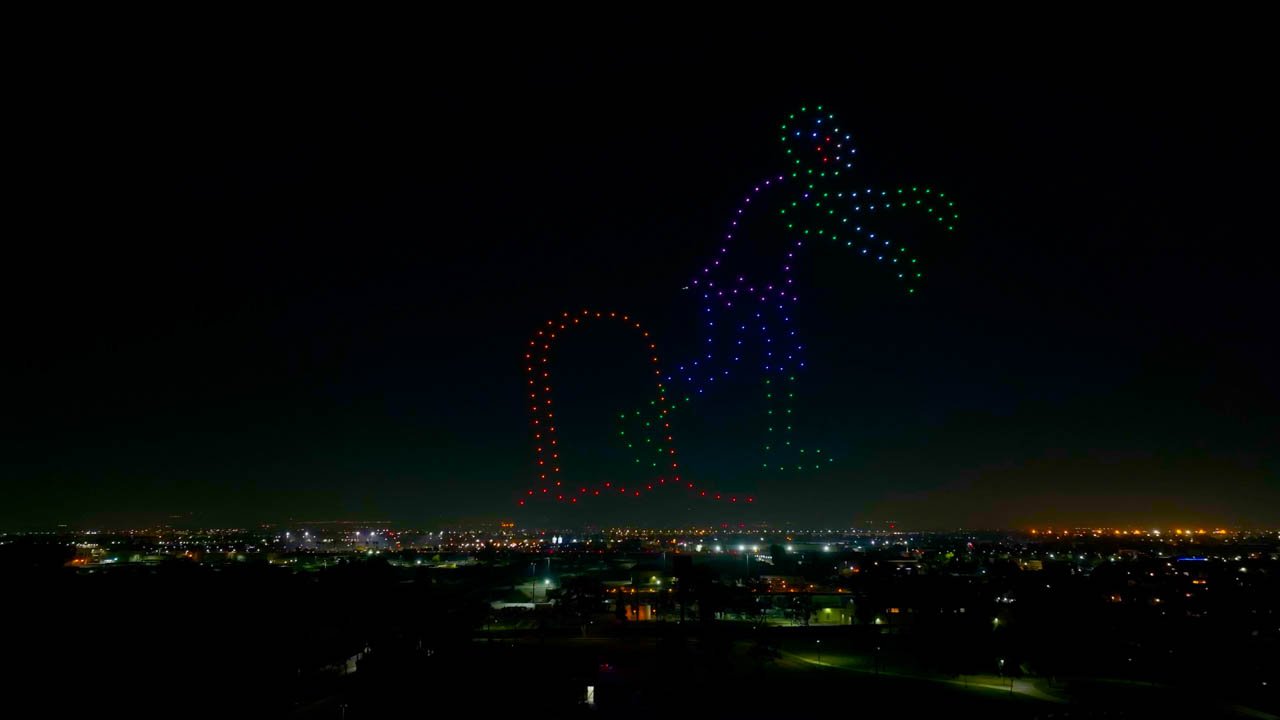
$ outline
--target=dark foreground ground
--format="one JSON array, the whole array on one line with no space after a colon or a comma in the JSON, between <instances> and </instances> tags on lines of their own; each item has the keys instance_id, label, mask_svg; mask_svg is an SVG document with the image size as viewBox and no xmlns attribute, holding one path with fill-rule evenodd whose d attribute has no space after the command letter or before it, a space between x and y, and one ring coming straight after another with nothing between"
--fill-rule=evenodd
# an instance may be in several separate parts
<instances>
[{"instance_id":1,"label":"dark foreground ground","mask_svg":"<svg viewBox=\"0 0 1280 720\"><path fill-rule=\"evenodd\" d=\"M1138 682L1093 679L1027 680L988 675L944 676L921 670L918 659L881 657L856 651L861 642L829 631L754 631L745 625L687 637L671 626L635 628L611 637L498 637L475 640L456 665L415 671L406 666L340 678L337 692L295 710L298 718L342 717L344 703L347 717L382 717L392 713L423 717L451 706L486 715L499 712L528 717L785 717L858 714L897 718L972 717L995 718L1180 718L1275 717L1258 709L1222 701L1194 687L1177 688ZM585 702L588 686L593 688L594 707ZM832 650L819 652L816 640L821 638Z\"/></svg>"},{"instance_id":2,"label":"dark foreground ground","mask_svg":"<svg viewBox=\"0 0 1280 720\"><path fill-rule=\"evenodd\" d=\"M922 631L913 636L870 625L791 627L750 621L626 622L609 613L495 616L482 593L417 572L406 575L380 564L352 564L321 573L298 574L267 567L213 568L177 564L98 573L9 571L4 635L1 718L106 717L225 718L557 717L808 717L846 715L892 718L1177 718L1276 717L1277 703L1269 671L1245 677L1231 669L1277 667L1272 653L1233 663L1190 646L1187 633L1170 635L1160 658L1134 653L1133 665L1109 663L1119 645L1096 633L1025 634L1025 641L1040 654L1074 653L1073 671L1056 676L1008 668L962 662L990 632L952 637ZM478 577L476 588L494 584Z\"/></svg>"},{"instance_id":3,"label":"dark foreground ground","mask_svg":"<svg viewBox=\"0 0 1280 720\"><path fill-rule=\"evenodd\" d=\"M587 636L532 632L479 634L460 644L366 653L355 672L292 677L263 672L271 664L249 654L240 665L223 657L215 669L198 646L148 655L142 648L119 647L117 666L68 656L57 668L44 667L43 680L14 688L23 700L8 717L279 717L283 718L490 717L794 717L856 714L890 718L1185 718L1276 717L1257 708L1227 701L1195 686L1177 687L1111 679L1029 679L984 675L949 676L928 671L922 659L875 652L841 629L753 629L747 624L727 623L712 630L655 624L604 628ZM590 686L593 704L586 703Z\"/></svg>"}]
</instances>

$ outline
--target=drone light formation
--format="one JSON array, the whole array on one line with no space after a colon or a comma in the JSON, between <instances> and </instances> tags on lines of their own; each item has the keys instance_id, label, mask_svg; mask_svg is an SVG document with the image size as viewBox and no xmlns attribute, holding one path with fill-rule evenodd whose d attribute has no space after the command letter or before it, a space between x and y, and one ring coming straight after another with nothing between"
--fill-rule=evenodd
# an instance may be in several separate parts
<instances>
[{"instance_id":1,"label":"drone light formation","mask_svg":"<svg viewBox=\"0 0 1280 720\"><path fill-rule=\"evenodd\" d=\"M656 345L643 325L626 314L583 310L578 313L565 313L557 320L548 320L529 342L525 355L528 393L538 479L538 486L528 489L517 504L524 505L528 498L542 495L575 505L581 497L596 497L605 494L639 497L667 484L669 476L673 485L680 486L699 497L738 502L739 496L715 492L681 479L669 414L668 401ZM557 337L600 320L621 322L639 334L643 349L653 367L655 394L652 404L657 413L655 420L644 422L646 429L639 439L651 451L649 468L660 474L651 481L631 486L605 481L593 484L567 483L563 478L553 401L551 358ZM743 496L744 502L754 502L754 496Z\"/></svg>"},{"instance_id":2,"label":"drone light formation","mask_svg":"<svg viewBox=\"0 0 1280 720\"><path fill-rule=\"evenodd\" d=\"M803 447L796 441L794 405L797 375L807 366L794 320L798 299L794 274L807 243L839 246L891 272L913 296L923 275L918 259L905 245L883 237L873 226L878 218L899 209L920 212L944 232L953 232L959 217L952 199L930 187L911 186L886 190L862 185L848 186L856 150L831 113L818 106L791 114L779 129L786 169L754 185L734 212L716 251L684 288L700 294L699 321L704 324L704 340L694 355L663 374L650 333L628 315L596 312L567 313L538 330L526 354L539 486L527 490L519 505L539 495L570 503L604 493L640 497L662 486L682 487L696 497L753 503L754 497L717 492L680 478L671 424L673 414L741 372L757 375L764 406L761 470L781 474L817 470L835 461L819 447ZM614 487L613 483L567 483L561 476L560 452L552 410L549 357L556 335L595 319L619 320L640 332L654 368L656 394L643 407L619 414L618 438L633 452L635 464L655 474L640 487ZM746 230L748 220L783 238L777 270L765 277L752 277L746 269L733 270L733 240Z\"/></svg>"}]
</instances>

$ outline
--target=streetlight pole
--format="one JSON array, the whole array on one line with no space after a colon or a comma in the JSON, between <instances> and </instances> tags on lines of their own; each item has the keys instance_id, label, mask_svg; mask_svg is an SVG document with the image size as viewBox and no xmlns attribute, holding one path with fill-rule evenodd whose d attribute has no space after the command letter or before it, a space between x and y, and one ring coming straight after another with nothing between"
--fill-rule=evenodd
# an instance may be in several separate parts
<instances>
[{"instance_id":1,"label":"streetlight pole","mask_svg":"<svg viewBox=\"0 0 1280 720\"><path fill-rule=\"evenodd\" d=\"M817 662L821 665L821 638L816 641L817 645Z\"/></svg>"}]
</instances>

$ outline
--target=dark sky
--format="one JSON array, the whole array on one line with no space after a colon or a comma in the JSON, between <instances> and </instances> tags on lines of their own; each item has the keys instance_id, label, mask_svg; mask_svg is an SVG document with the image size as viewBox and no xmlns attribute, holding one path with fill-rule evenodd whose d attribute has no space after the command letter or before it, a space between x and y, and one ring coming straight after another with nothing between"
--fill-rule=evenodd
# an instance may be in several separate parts
<instances>
[{"instance_id":1,"label":"dark sky","mask_svg":"<svg viewBox=\"0 0 1280 720\"><path fill-rule=\"evenodd\" d=\"M891 519L915 527L1120 523L1275 524L1280 521L1280 349L1276 340L1274 82L1255 41L1191 23L1179 28L1027 28L1015 38L877 27L725 33L543 34L442 27L384 38L334 27L317 36L100 37L65 40L31 56L11 110L22 185L5 246L1 527L143 522L179 515L196 524L383 518L405 523L508 516L525 524L763 520L832 525ZM641 500L516 509L513 498L534 478L521 354L535 325L568 309L631 311L652 327L665 360L679 360L696 346L697 303L681 288L710 254L744 191L781 167L776 124L804 103L824 103L854 135L859 154L851 186L926 183L949 192L963 212L954 235L909 222L885 225L917 251L931 272L911 298L876 268L832 248L814 248L796 274L804 300L795 315L810 361L799 384L798 431L837 458L826 471L780 479L757 471L762 407L751 389L728 389L676 418L685 475L760 498L751 509L689 501L679 491ZM636 479L609 431L613 414L647 396L641 361L622 333L607 329L567 339L558 357L566 471L582 479Z\"/></svg>"}]
</instances>

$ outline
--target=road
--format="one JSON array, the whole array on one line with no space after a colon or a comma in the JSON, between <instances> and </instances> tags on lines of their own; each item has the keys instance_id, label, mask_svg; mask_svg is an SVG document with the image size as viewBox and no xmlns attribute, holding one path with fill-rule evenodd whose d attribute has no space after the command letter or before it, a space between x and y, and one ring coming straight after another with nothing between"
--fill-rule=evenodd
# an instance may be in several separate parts
<instances>
[{"instance_id":1,"label":"road","mask_svg":"<svg viewBox=\"0 0 1280 720\"><path fill-rule=\"evenodd\" d=\"M817 652L803 653L783 651L783 655L807 664L868 675L876 675L945 684L972 690L999 692L1051 703L1067 703L1066 699L1038 687L1034 681L986 675L966 676L959 679L942 676L911 673L875 667L875 660L862 656L823 652L820 660Z\"/></svg>"}]
</instances>

